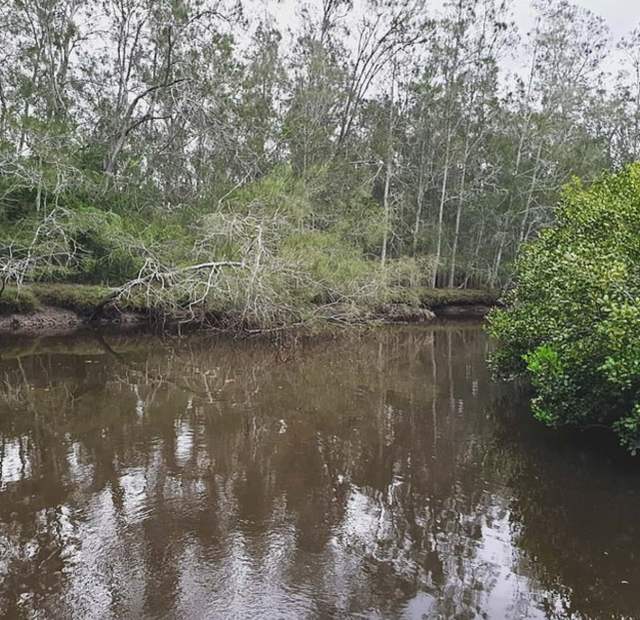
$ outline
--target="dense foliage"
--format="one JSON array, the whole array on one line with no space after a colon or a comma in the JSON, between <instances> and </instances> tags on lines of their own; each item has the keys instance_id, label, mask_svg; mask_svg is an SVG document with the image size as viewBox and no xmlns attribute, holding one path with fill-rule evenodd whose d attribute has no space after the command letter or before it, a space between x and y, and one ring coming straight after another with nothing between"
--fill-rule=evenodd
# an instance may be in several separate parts
<instances>
[{"instance_id":1,"label":"dense foliage","mask_svg":"<svg viewBox=\"0 0 640 620\"><path fill-rule=\"evenodd\" d=\"M118 285L126 296L143 297L146 304L195 316L204 307L221 312L232 311L263 324L299 318L318 304L380 304L409 287L497 287L509 282L519 246L553 220L558 188L574 174L585 180L638 157L640 138L640 32L634 32L614 46L603 20L565 0L535 0L536 27L523 36L513 22L511 0L449 0L437 9L425 0L327 0L296 3L289 30L279 26L281 4L246 0L10 0L0 3L0 288L34 281ZM605 62L615 54L620 73L605 77ZM523 64L508 74L514 54Z\"/></svg>"},{"instance_id":2,"label":"dense foliage","mask_svg":"<svg viewBox=\"0 0 640 620\"><path fill-rule=\"evenodd\" d=\"M508 295L508 309L496 311L491 318L491 330L500 345L494 359L499 368L524 374L530 378L537 394L533 402L534 415L551 426L604 424L612 427L626 446L635 452L640 445L640 164L634 164L617 174L606 174L587 188L576 180L564 190L555 226L542 232L537 240L524 247L516 265L517 285Z\"/></svg>"}]
</instances>

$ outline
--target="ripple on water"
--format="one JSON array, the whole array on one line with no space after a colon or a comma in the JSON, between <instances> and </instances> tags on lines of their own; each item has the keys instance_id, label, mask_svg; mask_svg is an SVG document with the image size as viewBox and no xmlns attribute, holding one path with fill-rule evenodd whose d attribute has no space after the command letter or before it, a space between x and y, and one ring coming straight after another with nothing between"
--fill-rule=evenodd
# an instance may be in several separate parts
<instances>
[{"instance_id":1,"label":"ripple on water","mask_svg":"<svg viewBox=\"0 0 640 620\"><path fill-rule=\"evenodd\" d=\"M526 402L516 388L491 383L485 361L490 344L477 327L372 330L364 336L312 341L288 350L286 364L273 343L194 339L164 342L143 336L109 342L118 355L91 355L90 373L82 355L59 354L61 343L39 343L40 354L0 360L0 504L0 617L109 618L425 618L640 617L640 568L636 551L640 537L640 472L578 439L552 435L528 421ZM78 343L78 351L98 346L90 341Z\"/></svg>"}]
</instances>

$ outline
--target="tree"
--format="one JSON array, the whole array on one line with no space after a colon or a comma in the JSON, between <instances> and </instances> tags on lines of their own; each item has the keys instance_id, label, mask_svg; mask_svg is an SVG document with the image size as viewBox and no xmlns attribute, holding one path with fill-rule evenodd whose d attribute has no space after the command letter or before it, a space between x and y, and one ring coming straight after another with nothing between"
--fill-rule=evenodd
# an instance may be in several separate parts
<instances>
[{"instance_id":1,"label":"tree","mask_svg":"<svg viewBox=\"0 0 640 620\"><path fill-rule=\"evenodd\" d=\"M507 309L496 311L491 318L491 332L500 345L493 360L499 370L528 375L537 392L532 406L535 417L551 426L604 424L614 429L623 444L635 452L640 444L640 276L640 165L634 164L617 174L605 174L588 188L576 180L564 189L556 226L544 230L537 240L524 247L516 265L516 286L509 295Z\"/></svg>"},{"instance_id":2,"label":"tree","mask_svg":"<svg viewBox=\"0 0 640 620\"><path fill-rule=\"evenodd\" d=\"M437 10L422 0L328 0L300 4L299 22L286 34L267 12L254 17L234 0L8 0L0 8L0 256L20 261L43 222L55 214L78 259L66 277L121 283L152 256L169 273L185 265L216 262L224 256L192 261L204 214L258 216L279 209L290 234L279 233L272 252L284 254L299 234L336 256L370 260L372 291L387 277L424 286L508 286L519 247L553 222L559 189L574 173L585 180L637 158L640 91L638 76L640 37L634 31L619 44L620 70L614 81L605 78L603 61L610 52L610 37L603 20L565 0L536 0L537 22L522 44L511 16L514 0L448 0ZM507 74L504 58L511 49L524 59L523 71Z\"/></svg>"}]
</instances>

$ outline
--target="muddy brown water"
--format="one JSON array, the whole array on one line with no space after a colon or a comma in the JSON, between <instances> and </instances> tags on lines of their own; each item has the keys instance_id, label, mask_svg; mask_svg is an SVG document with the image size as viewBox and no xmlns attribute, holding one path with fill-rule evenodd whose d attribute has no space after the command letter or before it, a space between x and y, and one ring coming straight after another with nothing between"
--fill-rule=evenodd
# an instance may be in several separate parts
<instances>
[{"instance_id":1,"label":"muddy brown water","mask_svg":"<svg viewBox=\"0 0 640 620\"><path fill-rule=\"evenodd\" d=\"M640 618L640 470L601 438L551 433L529 420L523 388L491 383L485 360L490 344L479 326L389 328L294 343L197 337L163 340L143 335L0 341L0 618Z\"/></svg>"}]
</instances>

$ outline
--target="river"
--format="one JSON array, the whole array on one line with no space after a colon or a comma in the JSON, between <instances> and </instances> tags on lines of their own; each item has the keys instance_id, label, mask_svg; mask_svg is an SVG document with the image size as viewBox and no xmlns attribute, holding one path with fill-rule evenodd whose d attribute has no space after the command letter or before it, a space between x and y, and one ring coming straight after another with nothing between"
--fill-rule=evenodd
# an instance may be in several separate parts
<instances>
[{"instance_id":1,"label":"river","mask_svg":"<svg viewBox=\"0 0 640 620\"><path fill-rule=\"evenodd\" d=\"M275 342L199 336L160 339L149 335L104 335L0 341L0 618L640 618L640 468L601 436L547 431L529 418L525 389L491 381L485 360L491 345L479 326L460 324L450 326L385 328L313 338L288 338Z\"/></svg>"}]
</instances>

